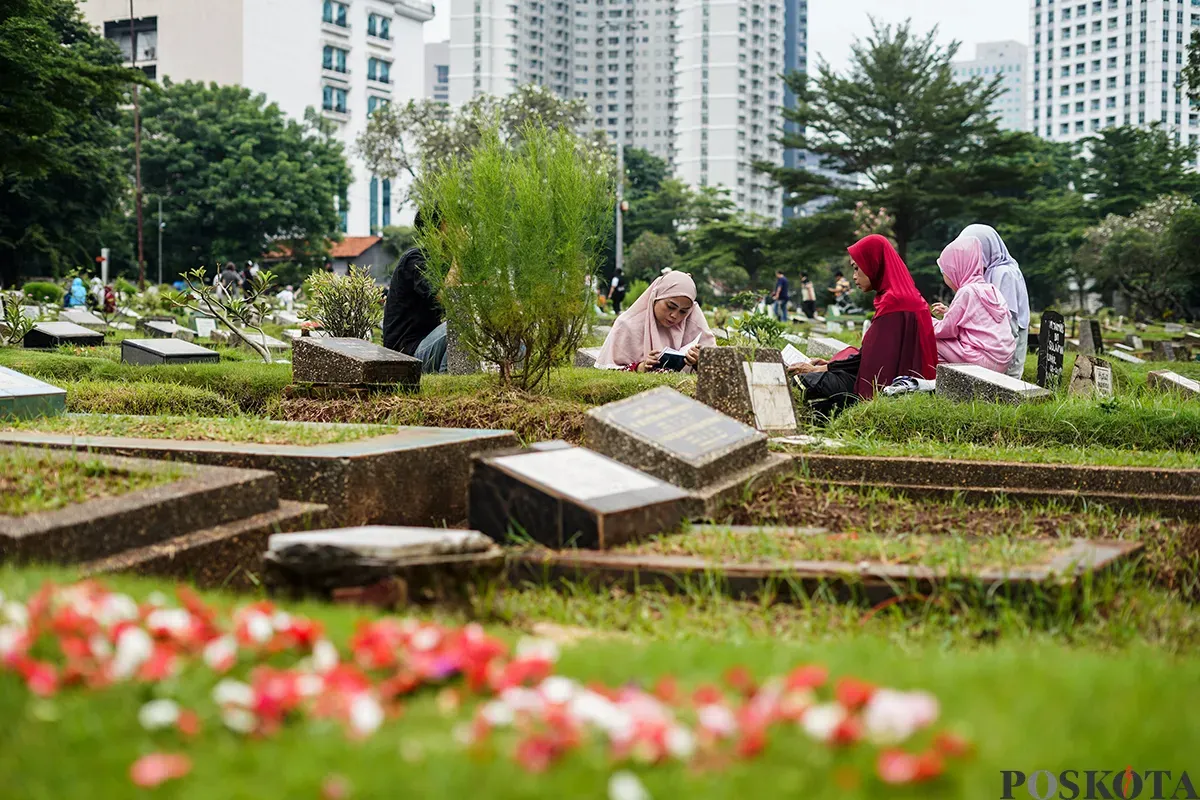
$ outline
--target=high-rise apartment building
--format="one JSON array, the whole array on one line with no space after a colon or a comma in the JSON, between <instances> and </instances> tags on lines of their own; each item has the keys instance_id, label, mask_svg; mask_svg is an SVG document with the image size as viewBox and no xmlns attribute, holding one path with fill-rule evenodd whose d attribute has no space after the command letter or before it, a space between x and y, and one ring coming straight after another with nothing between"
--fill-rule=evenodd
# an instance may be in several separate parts
<instances>
[{"instance_id":1,"label":"high-rise apartment building","mask_svg":"<svg viewBox=\"0 0 1200 800\"><path fill-rule=\"evenodd\" d=\"M441 103L449 103L449 95L450 45L449 40L425 44L425 64L426 98Z\"/></svg>"},{"instance_id":2,"label":"high-rise apartment building","mask_svg":"<svg viewBox=\"0 0 1200 800\"><path fill-rule=\"evenodd\" d=\"M726 186L740 209L776 220L781 216L780 192L751 167L756 160L782 164L782 150L772 139L782 124L783 85L779 75L785 70L785 0L558 0L451 0L450 99L455 106L480 93L503 95L528 82L544 86L560 96L581 99L588 105L593 127L625 145L643 148L667 160L679 177L693 185ZM806 2L792 1L805 14Z\"/></svg>"},{"instance_id":3,"label":"high-rise apartment building","mask_svg":"<svg viewBox=\"0 0 1200 800\"><path fill-rule=\"evenodd\" d=\"M1191 30L1200 25L1200 4L1193 0L1096 0L1086 1L1030 0L1031 53L1028 67L1031 73L1028 119L1031 130L1054 141L1076 141L1112 126L1163 123L1181 142L1200 143L1200 109L1190 107L1181 77Z\"/></svg>"},{"instance_id":4,"label":"high-rise apartment building","mask_svg":"<svg viewBox=\"0 0 1200 800\"><path fill-rule=\"evenodd\" d=\"M1025 45L1015 41L1003 41L977 44L974 60L954 61L953 72L955 79L962 82L979 76L988 85L999 76L1001 93L993 102L991 109L1001 129L1013 131L1027 130L1026 105L1029 72L1027 65L1028 49Z\"/></svg>"},{"instance_id":5,"label":"high-rise apartment building","mask_svg":"<svg viewBox=\"0 0 1200 800\"><path fill-rule=\"evenodd\" d=\"M130 40L130 0L89 0L81 5L86 19L122 48L128 57L137 49L137 63L151 78L239 85L266 96L290 117L301 121L310 106L335 123L338 136L344 143L354 179L347 196L339 200L344 232L356 235L371 233L400 220L401 210L392 202L402 189L374 176L352 147L374 109L392 102L404 102L425 96L423 25L434 16L433 5L422 0L134 0L134 42Z\"/></svg>"}]
</instances>

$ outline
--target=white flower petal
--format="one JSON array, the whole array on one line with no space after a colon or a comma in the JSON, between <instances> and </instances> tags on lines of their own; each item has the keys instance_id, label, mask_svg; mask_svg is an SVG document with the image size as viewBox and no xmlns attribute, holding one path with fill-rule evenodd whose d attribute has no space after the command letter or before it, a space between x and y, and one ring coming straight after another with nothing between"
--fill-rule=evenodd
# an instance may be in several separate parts
<instances>
[{"instance_id":1,"label":"white flower petal","mask_svg":"<svg viewBox=\"0 0 1200 800\"><path fill-rule=\"evenodd\" d=\"M150 730L156 730L173 726L177 723L180 713L180 708L175 701L168 699L157 699L144 704L138 712L138 719L143 728Z\"/></svg>"},{"instance_id":2,"label":"white flower petal","mask_svg":"<svg viewBox=\"0 0 1200 800\"><path fill-rule=\"evenodd\" d=\"M364 736L374 733L382 724L384 720L384 711L379 702L369 693L361 692L355 696L351 703L350 710L350 726L359 735Z\"/></svg>"},{"instance_id":3,"label":"white flower petal","mask_svg":"<svg viewBox=\"0 0 1200 800\"><path fill-rule=\"evenodd\" d=\"M652 800L648 791L636 775L627 771L622 771L613 774L610 778L608 785L608 800Z\"/></svg>"},{"instance_id":4,"label":"white flower petal","mask_svg":"<svg viewBox=\"0 0 1200 800\"><path fill-rule=\"evenodd\" d=\"M214 688L212 694L213 701L219 706L224 707L236 706L245 707L253 706L254 700L254 693L252 687L240 681L226 678L220 681Z\"/></svg>"}]
</instances>

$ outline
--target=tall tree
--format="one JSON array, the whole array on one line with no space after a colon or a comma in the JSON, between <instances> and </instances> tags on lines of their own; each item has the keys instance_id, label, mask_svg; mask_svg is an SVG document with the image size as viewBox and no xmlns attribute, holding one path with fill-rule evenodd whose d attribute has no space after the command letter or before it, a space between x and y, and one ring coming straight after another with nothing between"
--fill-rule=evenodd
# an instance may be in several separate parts
<instances>
[{"instance_id":1,"label":"tall tree","mask_svg":"<svg viewBox=\"0 0 1200 800\"><path fill-rule=\"evenodd\" d=\"M1086 142L1091 153L1082 180L1082 190L1092 195L1098 218L1111 214L1128 215L1161 195L1175 193L1194 195L1200 191L1200 177L1190 170L1196 162L1197 150L1195 146L1176 143L1174 137L1160 124L1156 123L1147 129L1128 126L1109 128Z\"/></svg>"},{"instance_id":2,"label":"tall tree","mask_svg":"<svg viewBox=\"0 0 1200 800\"><path fill-rule=\"evenodd\" d=\"M836 180L800 168L790 169L761 164L757 168L773 175L797 204L829 194L844 202L862 200L872 207L885 207L894 218L895 242L902 255L932 222L960 213L973 204L1004 204L1003 198L1029 182L1017 163L1027 138L1000 132L989 108L1000 92L999 79L987 85L979 77L960 83L954 79L951 63L959 46L940 47L935 43L936 29L925 36L915 36L907 23L895 27L874 23L872 36L853 45L850 71L841 75L822 62L813 78L798 72L786 76L787 85L797 97L797 108L783 112L804 133L786 133L781 140L785 147L809 150L817 156L822 167L839 173Z\"/></svg>"},{"instance_id":3,"label":"tall tree","mask_svg":"<svg viewBox=\"0 0 1200 800\"><path fill-rule=\"evenodd\" d=\"M1200 102L1200 28L1192 28L1187 54L1187 62L1181 76L1182 82L1186 84L1189 98Z\"/></svg>"},{"instance_id":4,"label":"tall tree","mask_svg":"<svg viewBox=\"0 0 1200 800\"><path fill-rule=\"evenodd\" d=\"M142 101L142 176L148 200L162 199L169 226L163 254L170 276L223 259L256 259L275 246L288 247L299 261L322 257L328 240L338 237L340 222L334 199L343 196L352 178L340 144L312 113L304 124L291 119L264 97L241 87L169 82L144 94Z\"/></svg>"},{"instance_id":5,"label":"tall tree","mask_svg":"<svg viewBox=\"0 0 1200 800\"><path fill-rule=\"evenodd\" d=\"M0 284L12 285L20 275L60 274L69 268L87 263L98 254L104 230L114 228L113 220L126 194L127 181L119 151L118 125L124 88L141 75L122 68L119 50L90 29L71 0L14 0L0 5L0 114Z\"/></svg>"}]
</instances>

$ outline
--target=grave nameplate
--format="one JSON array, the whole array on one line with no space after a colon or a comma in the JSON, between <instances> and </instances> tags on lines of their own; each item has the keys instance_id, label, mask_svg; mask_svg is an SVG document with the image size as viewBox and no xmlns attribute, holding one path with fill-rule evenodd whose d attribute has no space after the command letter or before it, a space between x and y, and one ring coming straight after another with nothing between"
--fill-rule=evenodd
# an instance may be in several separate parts
<instances>
[{"instance_id":1,"label":"grave nameplate","mask_svg":"<svg viewBox=\"0 0 1200 800\"><path fill-rule=\"evenodd\" d=\"M1080 324L1079 341L1079 352L1084 355L1101 355L1104 351L1101 326L1097 319L1083 319Z\"/></svg>"},{"instance_id":2,"label":"grave nameplate","mask_svg":"<svg viewBox=\"0 0 1200 800\"><path fill-rule=\"evenodd\" d=\"M197 335L201 338L210 338L217 327L217 322L214 318L208 317L196 317L194 321L195 328Z\"/></svg>"},{"instance_id":3,"label":"grave nameplate","mask_svg":"<svg viewBox=\"0 0 1200 800\"><path fill-rule=\"evenodd\" d=\"M1106 361L1094 356L1088 356L1080 354L1076 359L1069 383L1069 393L1073 396L1089 396L1096 394L1102 397L1113 397L1113 385L1111 365Z\"/></svg>"},{"instance_id":4,"label":"grave nameplate","mask_svg":"<svg viewBox=\"0 0 1200 800\"><path fill-rule=\"evenodd\" d=\"M220 359L219 354L198 345L177 339L127 339L122 342L122 363L137 365L178 365L187 364L218 363Z\"/></svg>"},{"instance_id":5,"label":"grave nameplate","mask_svg":"<svg viewBox=\"0 0 1200 800\"><path fill-rule=\"evenodd\" d=\"M1048 310L1042 316L1038 348L1037 384L1042 387L1051 391L1057 391L1060 385L1064 367L1065 335L1065 321L1062 315Z\"/></svg>"},{"instance_id":6,"label":"grave nameplate","mask_svg":"<svg viewBox=\"0 0 1200 800\"><path fill-rule=\"evenodd\" d=\"M596 362L602 349L600 346L593 348L581 348L577 350L573 364L575 367L586 368L591 368L596 366Z\"/></svg>"},{"instance_id":7,"label":"grave nameplate","mask_svg":"<svg viewBox=\"0 0 1200 800\"><path fill-rule=\"evenodd\" d=\"M65 413L66 391L6 367L0 367L0 418L28 419L43 416L52 416Z\"/></svg>"},{"instance_id":8,"label":"grave nameplate","mask_svg":"<svg viewBox=\"0 0 1200 800\"><path fill-rule=\"evenodd\" d=\"M767 441L765 436L752 428L668 387L660 387L627 399L589 410L585 424L586 441L592 449L669 483L689 489L696 489L714 483L767 457Z\"/></svg>"},{"instance_id":9,"label":"grave nameplate","mask_svg":"<svg viewBox=\"0 0 1200 800\"><path fill-rule=\"evenodd\" d=\"M772 348L754 348L706 347L701 349L697 370L696 400L751 427L759 427L760 421L780 425L769 429L790 432L796 427L780 351ZM787 411L791 411L790 427L781 421L784 417L781 399L786 394ZM764 365L756 370L747 365L753 363ZM774 365L778 367L776 371L765 365ZM761 387L751 391L756 382ZM783 384L775 385L776 378Z\"/></svg>"},{"instance_id":10,"label":"grave nameplate","mask_svg":"<svg viewBox=\"0 0 1200 800\"><path fill-rule=\"evenodd\" d=\"M419 390L422 367L421 360L360 339L352 338L317 338L304 337L293 340L293 380L299 383L354 385L397 385L410 390Z\"/></svg>"},{"instance_id":11,"label":"grave nameplate","mask_svg":"<svg viewBox=\"0 0 1200 800\"><path fill-rule=\"evenodd\" d=\"M1108 357L1132 364L1142 364L1146 363L1144 360L1127 352L1119 350L1113 350Z\"/></svg>"},{"instance_id":12,"label":"grave nameplate","mask_svg":"<svg viewBox=\"0 0 1200 800\"><path fill-rule=\"evenodd\" d=\"M59 321L70 322L95 331L103 332L106 328L106 323L102 318L85 309L68 309L60 312L58 316Z\"/></svg>"},{"instance_id":13,"label":"grave nameplate","mask_svg":"<svg viewBox=\"0 0 1200 800\"><path fill-rule=\"evenodd\" d=\"M939 364L937 368L936 393L956 401L967 402L980 400L1014 404L1048 399L1054 394L1043 388L976 365L958 364Z\"/></svg>"},{"instance_id":14,"label":"grave nameplate","mask_svg":"<svg viewBox=\"0 0 1200 800\"><path fill-rule=\"evenodd\" d=\"M685 491L587 449L570 446L475 456L471 477L469 497L469 526L484 533L499 542L530 541L556 549L571 547L606 549L676 529L684 516Z\"/></svg>"},{"instance_id":15,"label":"grave nameplate","mask_svg":"<svg viewBox=\"0 0 1200 800\"><path fill-rule=\"evenodd\" d=\"M747 362L742 364L749 386L755 420L755 428L762 431L775 432L794 432L797 426L791 394L785 369L782 363Z\"/></svg>"},{"instance_id":16,"label":"grave nameplate","mask_svg":"<svg viewBox=\"0 0 1200 800\"><path fill-rule=\"evenodd\" d=\"M1145 349L1143 339L1136 335L1131 334L1126 336L1125 343L1133 348L1134 351L1141 351Z\"/></svg>"},{"instance_id":17,"label":"grave nameplate","mask_svg":"<svg viewBox=\"0 0 1200 800\"><path fill-rule=\"evenodd\" d=\"M1166 341L1156 341L1152 343L1152 352L1151 361L1176 361L1175 347L1173 343Z\"/></svg>"},{"instance_id":18,"label":"grave nameplate","mask_svg":"<svg viewBox=\"0 0 1200 800\"><path fill-rule=\"evenodd\" d=\"M1195 396L1200 396L1200 382L1182 376L1172 371L1151 371L1146 378L1148 387L1164 392L1180 392L1186 395Z\"/></svg>"},{"instance_id":19,"label":"grave nameplate","mask_svg":"<svg viewBox=\"0 0 1200 800\"><path fill-rule=\"evenodd\" d=\"M808 348L805 352L811 358L832 359L851 346L837 339L824 336L810 336L808 342Z\"/></svg>"},{"instance_id":20,"label":"grave nameplate","mask_svg":"<svg viewBox=\"0 0 1200 800\"><path fill-rule=\"evenodd\" d=\"M64 345L75 346L101 346L105 342L103 334L69 322L45 322L36 324L24 337L23 346L28 349L49 349Z\"/></svg>"}]
</instances>

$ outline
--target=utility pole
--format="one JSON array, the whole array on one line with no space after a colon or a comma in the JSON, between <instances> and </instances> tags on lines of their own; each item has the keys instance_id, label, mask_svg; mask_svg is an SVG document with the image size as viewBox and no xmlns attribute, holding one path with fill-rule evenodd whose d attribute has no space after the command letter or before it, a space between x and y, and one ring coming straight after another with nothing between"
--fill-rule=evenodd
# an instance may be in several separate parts
<instances>
[{"instance_id":1,"label":"utility pole","mask_svg":"<svg viewBox=\"0 0 1200 800\"><path fill-rule=\"evenodd\" d=\"M163 231L164 227L161 195L158 199L158 285L163 285Z\"/></svg>"},{"instance_id":2,"label":"utility pole","mask_svg":"<svg viewBox=\"0 0 1200 800\"><path fill-rule=\"evenodd\" d=\"M140 123L139 90L138 84L134 83L132 90L135 142L135 193L139 290L145 290L145 268L141 170L140 159L141 129ZM130 24L131 68L136 69L137 58L136 47L136 33L134 13L134 0L129 0Z\"/></svg>"}]
</instances>

